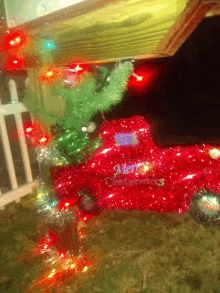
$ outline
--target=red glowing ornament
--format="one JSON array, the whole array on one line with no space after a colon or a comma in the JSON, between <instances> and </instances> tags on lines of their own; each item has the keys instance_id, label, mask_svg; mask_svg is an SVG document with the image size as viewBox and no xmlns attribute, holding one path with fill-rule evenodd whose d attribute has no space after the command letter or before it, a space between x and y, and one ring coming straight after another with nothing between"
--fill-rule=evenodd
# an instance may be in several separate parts
<instances>
[{"instance_id":1,"label":"red glowing ornament","mask_svg":"<svg viewBox=\"0 0 220 293\"><path fill-rule=\"evenodd\" d=\"M46 238L48 237L42 236L40 239L38 246L38 248L36 252L41 253L46 252L53 246L55 242L51 241L53 240L51 239Z\"/></svg>"},{"instance_id":2,"label":"red glowing ornament","mask_svg":"<svg viewBox=\"0 0 220 293\"><path fill-rule=\"evenodd\" d=\"M33 123L29 121L25 123L24 128L24 133L27 137L31 138L35 137L33 136L37 134L36 133L40 131L40 124L39 124L35 122Z\"/></svg>"},{"instance_id":3,"label":"red glowing ornament","mask_svg":"<svg viewBox=\"0 0 220 293\"><path fill-rule=\"evenodd\" d=\"M24 133L27 138L30 139L32 148L33 147L37 147L37 146L41 147L45 146L51 141L51 137L47 134L42 131L40 124L35 122L33 123L29 121L27 122L26 122L23 129L24 129Z\"/></svg>"},{"instance_id":4,"label":"red glowing ornament","mask_svg":"<svg viewBox=\"0 0 220 293\"><path fill-rule=\"evenodd\" d=\"M61 282L65 282L68 280L70 281L76 274L80 272L85 274L88 270L96 261L92 259L88 259L88 255L77 259L70 257L60 259L60 265L57 269L53 269L48 273L40 280L34 284L26 291L24 292L38 292L39 290L43 292L49 292L47 288L50 288L50 292L53 288L55 290L60 283Z\"/></svg>"},{"instance_id":5,"label":"red glowing ornament","mask_svg":"<svg viewBox=\"0 0 220 293\"><path fill-rule=\"evenodd\" d=\"M68 64L68 68L66 70L66 82L72 83L71 82L75 85L80 82L83 75L88 69L88 65L81 61L75 61L75 62ZM76 82L73 82L74 81Z\"/></svg>"},{"instance_id":6,"label":"red glowing ornament","mask_svg":"<svg viewBox=\"0 0 220 293\"><path fill-rule=\"evenodd\" d=\"M51 240L52 245L55 247L56 247L56 244L61 242L61 241L58 235L57 236L55 232L51 230L49 233L49 236Z\"/></svg>"},{"instance_id":7,"label":"red glowing ornament","mask_svg":"<svg viewBox=\"0 0 220 293\"><path fill-rule=\"evenodd\" d=\"M71 208L71 207L76 205L78 201L78 199L72 199L74 200L69 199L68 201L63 201L59 203L58 202L57 208L59 211L64 210Z\"/></svg>"},{"instance_id":8,"label":"red glowing ornament","mask_svg":"<svg viewBox=\"0 0 220 293\"><path fill-rule=\"evenodd\" d=\"M9 57L9 58L4 68L5 70L9 70L24 69L26 65L26 60L22 58L17 57L13 56L15 57Z\"/></svg>"},{"instance_id":9,"label":"red glowing ornament","mask_svg":"<svg viewBox=\"0 0 220 293\"><path fill-rule=\"evenodd\" d=\"M93 218L95 214L99 214L96 212L97 213L91 212L83 212L80 210L78 210L76 214L80 222L81 221L85 223L87 222L92 218Z\"/></svg>"},{"instance_id":10,"label":"red glowing ornament","mask_svg":"<svg viewBox=\"0 0 220 293\"><path fill-rule=\"evenodd\" d=\"M45 134L40 135L38 138L37 138L35 142L36 146L40 146L41 147L45 146L49 143L51 139L49 135Z\"/></svg>"},{"instance_id":11,"label":"red glowing ornament","mask_svg":"<svg viewBox=\"0 0 220 293\"><path fill-rule=\"evenodd\" d=\"M152 74L151 72L143 72L137 71L131 76L129 81L128 84L128 88L133 89L133 88L138 89L142 89L150 81Z\"/></svg>"},{"instance_id":12,"label":"red glowing ornament","mask_svg":"<svg viewBox=\"0 0 220 293\"><path fill-rule=\"evenodd\" d=\"M142 76L138 76L135 72L133 75L136 79L138 81L142 81L143 79L143 77Z\"/></svg>"},{"instance_id":13,"label":"red glowing ornament","mask_svg":"<svg viewBox=\"0 0 220 293\"><path fill-rule=\"evenodd\" d=\"M149 68L145 66L140 66L136 68L135 67L135 72L132 74L128 83L128 87L131 91L134 90L135 92L138 91L142 91L148 89L153 86L157 78L160 73L160 67L155 67Z\"/></svg>"},{"instance_id":14,"label":"red glowing ornament","mask_svg":"<svg viewBox=\"0 0 220 293\"><path fill-rule=\"evenodd\" d=\"M11 33L6 35L3 41L3 45L1 51L6 50L7 50L24 47L25 46L28 44L29 37L28 36L26 33L20 30L16 31L17 30L13 30L10 32Z\"/></svg>"},{"instance_id":15,"label":"red glowing ornament","mask_svg":"<svg viewBox=\"0 0 220 293\"><path fill-rule=\"evenodd\" d=\"M61 74L61 72L58 68L52 67L48 67L50 68L44 69L39 78L39 81L48 83L49 84L53 83L56 79L60 78Z\"/></svg>"},{"instance_id":16,"label":"red glowing ornament","mask_svg":"<svg viewBox=\"0 0 220 293\"><path fill-rule=\"evenodd\" d=\"M85 72L86 70L87 72L88 67L89 66L82 61L77 61L79 60L75 61L71 63L68 64L68 69L67 69L70 74L72 73L73 74L81 74Z\"/></svg>"},{"instance_id":17,"label":"red glowing ornament","mask_svg":"<svg viewBox=\"0 0 220 293\"><path fill-rule=\"evenodd\" d=\"M66 254L67 253L63 253L65 252L60 251L60 258L63 259L67 257Z\"/></svg>"}]
</instances>

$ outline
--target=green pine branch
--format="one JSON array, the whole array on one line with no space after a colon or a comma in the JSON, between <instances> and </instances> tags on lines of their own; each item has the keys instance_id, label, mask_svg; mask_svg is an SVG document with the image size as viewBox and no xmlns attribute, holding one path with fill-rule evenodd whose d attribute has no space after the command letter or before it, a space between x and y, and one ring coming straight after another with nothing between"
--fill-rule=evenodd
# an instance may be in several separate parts
<instances>
[{"instance_id":1,"label":"green pine branch","mask_svg":"<svg viewBox=\"0 0 220 293\"><path fill-rule=\"evenodd\" d=\"M51 86L51 97L56 96L61 96L65 102L65 112L63 116L56 114L45 109L43 105L36 102L34 98L34 91L30 88L26 90L23 101L23 102L32 114L41 121L49 126L57 123L67 129L74 127L79 130L84 124L85 126L98 111L107 112L111 110L113 106L114 106L121 102L124 93L126 89L127 82L133 70L133 64L130 60L126 62L116 65L111 75L107 85L98 93L95 91L97 82L95 77L91 77L83 78L80 84L73 88L62 88L56 84Z\"/></svg>"}]
</instances>

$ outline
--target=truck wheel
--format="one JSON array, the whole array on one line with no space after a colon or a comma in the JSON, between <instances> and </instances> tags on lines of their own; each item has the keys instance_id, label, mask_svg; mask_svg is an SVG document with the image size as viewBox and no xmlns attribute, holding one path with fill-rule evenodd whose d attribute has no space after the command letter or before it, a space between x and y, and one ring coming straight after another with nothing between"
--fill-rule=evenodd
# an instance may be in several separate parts
<instances>
[{"instance_id":1,"label":"truck wheel","mask_svg":"<svg viewBox=\"0 0 220 293\"><path fill-rule=\"evenodd\" d=\"M206 191L199 191L196 195L192 197L189 213L194 220L198 223L204 226L220 226L220 194L216 194L212 192Z\"/></svg>"},{"instance_id":2,"label":"truck wheel","mask_svg":"<svg viewBox=\"0 0 220 293\"><path fill-rule=\"evenodd\" d=\"M78 197L80 197L80 199L78 205L79 209L84 212L97 212L98 210L95 200L91 194L85 189L83 189L78 193Z\"/></svg>"}]
</instances>

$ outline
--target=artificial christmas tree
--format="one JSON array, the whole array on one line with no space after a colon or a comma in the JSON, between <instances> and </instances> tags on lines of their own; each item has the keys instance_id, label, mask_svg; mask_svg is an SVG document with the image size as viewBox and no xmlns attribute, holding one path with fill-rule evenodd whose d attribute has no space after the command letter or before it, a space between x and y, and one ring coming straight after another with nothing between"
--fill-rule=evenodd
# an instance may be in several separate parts
<instances>
[{"instance_id":1,"label":"artificial christmas tree","mask_svg":"<svg viewBox=\"0 0 220 293\"><path fill-rule=\"evenodd\" d=\"M33 90L30 85L26 91L23 102L33 115L36 122L25 125L25 133L36 149L36 156L40 166L41 175L39 186L35 192L34 199L47 231L40 242L39 250L44 256L45 263L52 269L49 275L56 276L55 271L61 273L82 271L88 266L85 260L85 253L83 246L83 241L79 236L80 223L89 219L91 213L99 213L98 209L91 210L93 203L89 201L89 196L82 193L78 195L78 202L60 202L51 184L50 171L53 175L66 166L86 163L102 144L102 136L94 134L95 126L91 119L97 112L101 112L103 118L105 112L121 101L129 78L133 71L133 63L130 59L116 64L110 69L104 66L92 68L84 63L75 62L68 65L70 71L74 80L70 85L66 86L63 80L67 69L57 68L52 64L53 60L51 52L55 47L54 43L48 45L40 41L38 55L42 68L39 72L38 81L47 87L48 98L51 104L51 108L45 110L44 103L35 100ZM53 98L59 96L65 106L63 113L54 113L53 104ZM79 202L79 198L87 199L84 206Z\"/></svg>"}]
</instances>

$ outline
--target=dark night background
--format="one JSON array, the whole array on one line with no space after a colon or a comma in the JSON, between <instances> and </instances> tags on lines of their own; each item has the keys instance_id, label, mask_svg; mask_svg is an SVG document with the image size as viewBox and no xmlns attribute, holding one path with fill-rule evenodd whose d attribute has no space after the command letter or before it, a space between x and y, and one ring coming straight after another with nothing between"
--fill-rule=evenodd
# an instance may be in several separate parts
<instances>
[{"instance_id":1,"label":"dark night background","mask_svg":"<svg viewBox=\"0 0 220 293\"><path fill-rule=\"evenodd\" d=\"M220 144L220 16L216 16L204 19L177 52L173 57L161 59L153 61L142 60L135 63L137 67L142 66L146 68L160 67L161 72L155 81L153 86L148 87L148 85L142 90L133 90L127 93L123 103L105 116L109 119L112 118L127 117L136 114L144 114L153 125L155 139L162 144L166 144L207 142L211 142Z\"/></svg>"}]
</instances>

